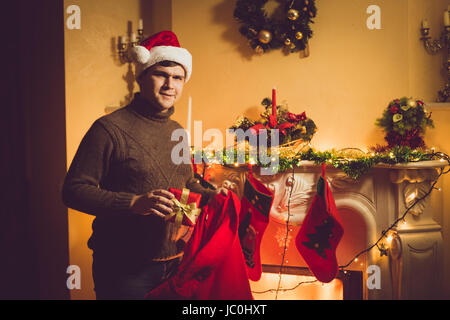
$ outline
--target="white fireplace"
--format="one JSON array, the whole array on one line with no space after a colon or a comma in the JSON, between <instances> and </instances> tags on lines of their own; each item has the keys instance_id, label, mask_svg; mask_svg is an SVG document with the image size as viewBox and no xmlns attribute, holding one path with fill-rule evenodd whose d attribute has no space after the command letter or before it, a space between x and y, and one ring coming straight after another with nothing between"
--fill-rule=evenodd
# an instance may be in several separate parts
<instances>
[{"instance_id":1,"label":"white fireplace","mask_svg":"<svg viewBox=\"0 0 450 320\"><path fill-rule=\"evenodd\" d=\"M364 299L436 299L441 294L443 257L441 226L432 219L433 211L441 208L431 208L429 198L416 204L403 221L397 224L394 236L388 239L388 256L380 256L380 251L375 248L361 256L348 267L346 273L340 272L341 277L328 284L310 283L314 279L308 272L307 266L295 246L295 238L314 196L318 179L322 168L310 161L303 161L298 168L271 176L254 174L275 194L269 222L261 244L261 261L263 265L263 275L260 281L251 283L255 299L273 299L281 274L281 289L293 287L300 282L305 282L294 290L278 291L278 299L312 298L325 299L343 298L342 287L350 283L344 278L351 274L362 279L352 279L352 286L359 282L361 295L355 294ZM403 214L416 198L425 194L438 176L440 169L446 164L438 160L394 165L379 165L356 181L338 169L327 167L326 177L331 186L344 228L344 235L337 249L337 257L339 265L346 265L358 253L373 244L392 223ZM247 168L212 165L206 169L206 173L211 175L210 183L216 186L224 186L242 197ZM283 270L279 270L281 263L287 233L287 246ZM289 210L291 223L287 226L289 191L293 186ZM302 294L302 290L314 290L319 292L315 295ZM379 276L375 285L367 285L368 281L373 284L373 276Z\"/></svg>"}]
</instances>

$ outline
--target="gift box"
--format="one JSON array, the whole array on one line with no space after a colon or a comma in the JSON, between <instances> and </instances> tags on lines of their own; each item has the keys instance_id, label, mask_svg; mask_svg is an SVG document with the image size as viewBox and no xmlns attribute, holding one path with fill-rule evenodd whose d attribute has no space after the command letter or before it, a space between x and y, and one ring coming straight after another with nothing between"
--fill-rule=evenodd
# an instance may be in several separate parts
<instances>
[{"instance_id":1,"label":"gift box","mask_svg":"<svg viewBox=\"0 0 450 320\"><path fill-rule=\"evenodd\" d=\"M174 205L172 214L166 216L166 221L174 222L176 226L186 225L187 226L194 226L201 211L199 207L201 199L201 194L190 192L190 190L185 188L181 190L172 188L169 188L169 191L174 194L175 198L173 199Z\"/></svg>"}]
</instances>

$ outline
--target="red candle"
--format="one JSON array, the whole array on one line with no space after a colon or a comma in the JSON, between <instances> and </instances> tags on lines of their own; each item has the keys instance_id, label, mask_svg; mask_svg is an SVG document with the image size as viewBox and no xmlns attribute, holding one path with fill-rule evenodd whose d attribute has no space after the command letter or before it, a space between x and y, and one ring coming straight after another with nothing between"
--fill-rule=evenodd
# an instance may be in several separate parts
<instances>
[{"instance_id":1,"label":"red candle","mask_svg":"<svg viewBox=\"0 0 450 320\"><path fill-rule=\"evenodd\" d=\"M276 117L277 112L276 111L276 90L274 87L272 90L272 115Z\"/></svg>"}]
</instances>

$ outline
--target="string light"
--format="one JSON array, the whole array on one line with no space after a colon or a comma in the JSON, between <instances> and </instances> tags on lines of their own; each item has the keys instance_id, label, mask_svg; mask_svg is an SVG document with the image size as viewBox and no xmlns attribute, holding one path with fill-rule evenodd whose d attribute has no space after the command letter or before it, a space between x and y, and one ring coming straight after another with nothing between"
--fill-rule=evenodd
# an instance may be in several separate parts
<instances>
[{"instance_id":1,"label":"string light","mask_svg":"<svg viewBox=\"0 0 450 320\"><path fill-rule=\"evenodd\" d=\"M277 165L271 169L279 173L286 171L300 165L302 161L312 161L318 164L326 163L332 165L336 168L340 169L350 177L354 179L357 179L367 172L377 164L392 164L413 162L431 160L438 160L450 163L450 156L441 152L430 151L427 153L421 150L414 150L405 146L398 146L388 151L377 151L369 153L359 150L355 152L356 148L347 148L339 150L323 151L317 151L311 148L297 153L293 155L281 152L282 146L272 152L272 163L278 159ZM211 156L210 148L203 151L205 159ZM265 168L267 165L260 164L256 158L254 165L260 165ZM233 152L239 152L239 145L236 145ZM251 152L248 150L244 150L247 156ZM216 155L220 157L220 153L216 152Z\"/></svg>"},{"instance_id":2,"label":"string light","mask_svg":"<svg viewBox=\"0 0 450 320\"><path fill-rule=\"evenodd\" d=\"M389 234L386 239L386 240L388 243L389 244L392 242L393 238L392 234Z\"/></svg>"},{"instance_id":3,"label":"string light","mask_svg":"<svg viewBox=\"0 0 450 320\"><path fill-rule=\"evenodd\" d=\"M277 300L280 289L282 276L282 272L283 264L285 260L285 256L287 249L287 243L289 235L289 223L291 214L290 213L290 202L292 197L293 185L291 183L290 188L288 202L288 207L287 205L288 211L288 215L286 221L286 233L284 241L284 245L282 259L279 272L279 279L277 289L276 288L275 300ZM292 170L292 180L296 179L295 178L295 172L293 168Z\"/></svg>"},{"instance_id":4,"label":"string light","mask_svg":"<svg viewBox=\"0 0 450 320\"><path fill-rule=\"evenodd\" d=\"M409 211L421 201L427 198L435 188L435 186L439 180L442 175L448 173L450 170L445 171L442 167L438 176L431 186L429 190L421 197L416 197L414 203L407 208L403 215L393 222L389 228L382 232L381 236L374 244L362 251L357 254L354 259L350 260L350 262L345 265L339 267L341 270L348 267L354 262L355 262L358 257L376 247L382 252L384 244L378 245L386 236L389 237L388 233L395 228L400 221L405 221L405 218Z\"/></svg>"},{"instance_id":5,"label":"string light","mask_svg":"<svg viewBox=\"0 0 450 320\"><path fill-rule=\"evenodd\" d=\"M416 198L417 194L417 191L411 193L407 196L406 200L408 203L412 201Z\"/></svg>"}]
</instances>

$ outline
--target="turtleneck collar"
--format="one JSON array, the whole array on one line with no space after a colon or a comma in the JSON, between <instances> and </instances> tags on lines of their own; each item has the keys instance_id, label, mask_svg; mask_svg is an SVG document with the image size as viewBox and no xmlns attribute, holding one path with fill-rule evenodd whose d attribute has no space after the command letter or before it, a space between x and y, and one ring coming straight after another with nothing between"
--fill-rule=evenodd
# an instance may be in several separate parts
<instances>
[{"instance_id":1,"label":"turtleneck collar","mask_svg":"<svg viewBox=\"0 0 450 320\"><path fill-rule=\"evenodd\" d=\"M142 116L149 119L156 121L163 122L167 121L174 112L174 105L167 110L161 110L152 105L149 101L142 97L139 93L135 93L134 98L129 106L136 112Z\"/></svg>"}]
</instances>

